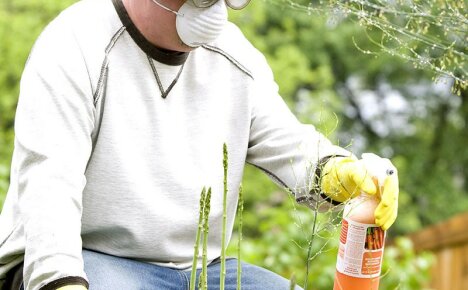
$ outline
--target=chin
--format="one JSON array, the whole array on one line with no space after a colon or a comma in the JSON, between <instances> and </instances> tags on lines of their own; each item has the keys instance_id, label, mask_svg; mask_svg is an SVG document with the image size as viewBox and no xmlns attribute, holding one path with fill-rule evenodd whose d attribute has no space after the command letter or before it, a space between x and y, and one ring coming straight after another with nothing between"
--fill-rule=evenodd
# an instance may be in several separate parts
<instances>
[{"instance_id":1,"label":"chin","mask_svg":"<svg viewBox=\"0 0 468 290\"><path fill-rule=\"evenodd\" d=\"M180 40L179 43L177 50L183 52L188 52L192 51L198 47L192 47L184 43Z\"/></svg>"},{"instance_id":2,"label":"chin","mask_svg":"<svg viewBox=\"0 0 468 290\"><path fill-rule=\"evenodd\" d=\"M196 49L197 48L199 47L192 47L185 45L181 46L177 49L177 51L184 52L190 52Z\"/></svg>"},{"instance_id":3,"label":"chin","mask_svg":"<svg viewBox=\"0 0 468 290\"><path fill-rule=\"evenodd\" d=\"M164 50L166 50L176 52L189 52L197 48L195 47L191 47L181 42L176 42L171 45L159 45L158 47Z\"/></svg>"}]
</instances>

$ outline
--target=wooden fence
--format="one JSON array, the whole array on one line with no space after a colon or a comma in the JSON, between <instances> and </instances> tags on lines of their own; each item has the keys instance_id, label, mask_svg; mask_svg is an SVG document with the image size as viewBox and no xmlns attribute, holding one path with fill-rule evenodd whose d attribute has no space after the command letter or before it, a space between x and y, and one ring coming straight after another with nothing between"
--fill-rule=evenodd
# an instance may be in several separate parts
<instances>
[{"instance_id":1,"label":"wooden fence","mask_svg":"<svg viewBox=\"0 0 468 290\"><path fill-rule=\"evenodd\" d=\"M456 216L445 222L427 228L410 236L414 243L416 251L429 251L435 254L436 260L432 270L431 284L431 288L437 290L468 290L468 212Z\"/></svg>"}]
</instances>

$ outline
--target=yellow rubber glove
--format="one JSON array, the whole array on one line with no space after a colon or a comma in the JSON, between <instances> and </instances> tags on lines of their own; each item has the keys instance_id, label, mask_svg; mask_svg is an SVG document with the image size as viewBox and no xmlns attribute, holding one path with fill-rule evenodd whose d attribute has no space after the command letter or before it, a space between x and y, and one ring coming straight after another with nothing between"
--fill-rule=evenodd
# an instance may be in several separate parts
<instances>
[{"instance_id":1,"label":"yellow rubber glove","mask_svg":"<svg viewBox=\"0 0 468 290\"><path fill-rule=\"evenodd\" d=\"M376 219L376 224L381 227L385 230L389 229L396 219L398 211L398 205L399 187L398 176L396 170L393 174L388 176L385 180L382 191L381 197L381 201L376 209L374 214Z\"/></svg>"},{"instance_id":2,"label":"yellow rubber glove","mask_svg":"<svg viewBox=\"0 0 468 290\"><path fill-rule=\"evenodd\" d=\"M367 154L362 155L367 157L367 162L362 159L358 160L354 157L337 157L329 160L322 169L321 180L321 188L324 193L335 201L342 202L358 196L363 191L371 195L378 194L381 200L374 213L377 225L381 227L385 230L389 229L396 219L398 208L398 201L399 189L397 171L391 162L387 159L378 157L376 154ZM376 176L386 176L380 185ZM374 172L369 172L369 159L373 159L370 167Z\"/></svg>"},{"instance_id":3,"label":"yellow rubber glove","mask_svg":"<svg viewBox=\"0 0 468 290\"><path fill-rule=\"evenodd\" d=\"M321 179L321 187L323 192L332 199L339 202L344 202L351 198L357 197L361 192L361 190L371 195L375 194L377 192L377 188L372 179L372 176L369 175L362 160L358 160L354 157L336 157L331 159L327 162L322 170Z\"/></svg>"},{"instance_id":4,"label":"yellow rubber glove","mask_svg":"<svg viewBox=\"0 0 468 290\"><path fill-rule=\"evenodd\" d=\"M87 288L81 285L69 285L65 286L62 287L56 289L58 290L87 290Z\"/></svg>"}]
</instances>

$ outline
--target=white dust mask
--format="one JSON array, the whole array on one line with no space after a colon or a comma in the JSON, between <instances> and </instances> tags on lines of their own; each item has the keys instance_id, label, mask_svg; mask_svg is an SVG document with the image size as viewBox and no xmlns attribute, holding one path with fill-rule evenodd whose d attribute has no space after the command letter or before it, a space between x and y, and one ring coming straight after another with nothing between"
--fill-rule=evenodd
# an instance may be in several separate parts
<instances>
[{"instance_id":1,"label":"white dust mask","mask_svg":"<svg viewBox=\"0 0 468 290\"><path fill-rule=\"evenodd\" d=\"M225 1L219 1L207 8L197 8L191 0L187 0L181 7L178 12L176 19L176 26L177 32L182 42L191 47L195 47L212 42L220 35L227 21L228 16Z\"/></svg>"},{"instance_id":2,"label":"white dust mask","mask_svg":"<svg viewBox=\"0 0 468 290\"><path fill-rule=\"evenodd\" d=\"M228 15L225 1L218 1L212 5L206 8L200 8L196 7L192 0L188 0L182 5L178 11L174 11L161 4L158 0L151 0L157 5L167 10L176 14L176 30L182 42L191 47L195 47L212 42L219 36L227 22Z\"/></svg>"}]
</instances>

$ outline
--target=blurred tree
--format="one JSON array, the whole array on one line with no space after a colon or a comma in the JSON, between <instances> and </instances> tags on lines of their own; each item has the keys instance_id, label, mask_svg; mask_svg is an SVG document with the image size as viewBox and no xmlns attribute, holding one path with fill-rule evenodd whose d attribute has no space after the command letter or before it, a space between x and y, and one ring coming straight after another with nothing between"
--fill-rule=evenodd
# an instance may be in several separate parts
<instances>
[{"instance_id":1,"label":"blurred tree","mask_svg":"<svg viewBox=\"0 0 468 290\"><path fill-rule=\"evenodd\" d=\"M275 73L282 95L301 120L315 125L323 132L358 155L365 151L372 151L392 159L399 169L401 184L401 207L399 221L391 230L396 233L405 233L446 218L468 208L467 171L468 151L464 150L468 140L465 133L467 124L466 88L461 90L458 95L452 93L453 78L441 77L434 82L434 71L415 68L415 63L388 53L370 55L362 52L375 50L375 44L368 39L379 39L385 33L369 24L335 11L329 12L322 6L323 16L303 6L286 5L280 0L265 1L256 1L244 11L231 13L232 19L239 24L250 40L265 54ZM415 41L422 46L420 37L445 38L433 41L444 43L450 38L455 38L460 34L460 30L440 36L440 27L446 19L433 29L421 32ZM466 63L459 63L458 67L451 67L454 74L463 74ZM447 18L457 19L461 17L455 9ZM465 50L458 41L453 48L459 52ZM433 11L445 11L449 6L433 7ZM416 34L424 23L420 23L412 28ZM308 7L319 7L318 2L312 1ZM400 15L407 18L408 12ZM446 23L447 28L454 23ZM350 1L355 3L368 1ZM339 1L331 1L337 5Z\"/></svg>"},{"instance_id":2,"label":"blurred tree","mask_svg":"<svg viewBox=\"0 0 468 290\"><path fill-rule=\"evenodd\" d=\"M453 79L443 77L434 82L434 70L425 70L401 55L397 57L391 53L370 55L362 52L375 50L375 43L370 42L368 38L379 39L383 32L342 16L331 13L320 15L289 5L273 5L278 2L273 0L264 2L256 1L245 11L231 13L231 19L238 23L247 36L266 56L272 66L282 95L301 120L315 125L328 136L357 154L367 151L371 151L392 159L399 169L401 189L399 218L391 230L390 235L403 234L449 217L468 208L467 169L468 151L463 149L468 143L466 129L468 125L466 89L462 89L458 95L452 93ZM306 250L313 221L310 217L298 226L297 214L290 215L288 219L283 212L293 210L278 201L277 194L269 195L271 200L265 200L265 193L272 189L265 186L263 192L259 193L258 184L265 184L255 171L248 169L244 181L245 197L250 207L246 206L246 215L253 211L251 227L245 222L244 227L251 235L250 246L246 249L248 258L258 262L265 261L266 265L288 277L292 271L305 273L305 266L301 269L297 267L296 259L306 261ZM312 251L321 253L312 263L311 279L314 289L330 289L334 272L335 255L332 259L326 259L328 250L322 248L326 239L317 242ZM394 266L383 281L383 289L394 289L399 276L404 275ZM286 226L279 231L272 226L266 230L260 226L271 216L283 218L272 221ZM404 284L404 289L423 289L424 282ZM261 210L255 206L255 200L261 195ZM319 216L320 220L334 223L335 219ZM400 269L408 269L413 266L400 265ZM254 182L257 186L254 191L249 190ZM286 269L283 264L284 259L289 259ZM460 62L461 68L466 67L466 62ZM431 32L437 38L437 28ZM298 278L304 278L302 274L295 273ZM456 74L458 67L451 67ZM291 240L298 239L291 246ZM459 51L466 49L458 46Z\"/></svg>"}]
</instances>

